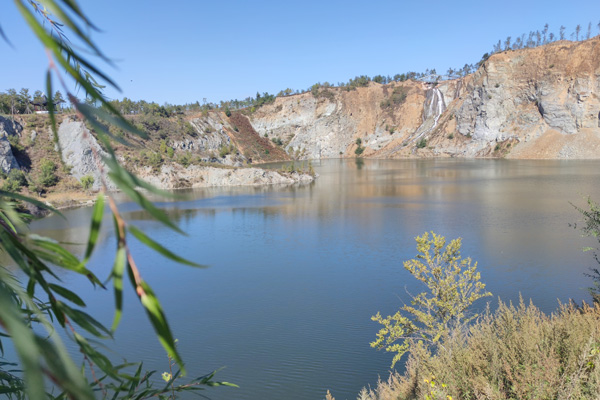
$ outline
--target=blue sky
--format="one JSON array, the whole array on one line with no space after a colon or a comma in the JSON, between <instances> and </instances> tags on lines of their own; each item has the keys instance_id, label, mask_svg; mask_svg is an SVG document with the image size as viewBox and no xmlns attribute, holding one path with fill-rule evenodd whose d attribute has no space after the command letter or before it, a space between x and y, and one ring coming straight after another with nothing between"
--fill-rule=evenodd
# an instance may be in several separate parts
<instances>
[{"instance_id":1,"label":"blue sky","mask_svg":"<svg viewBox=\"0 0 600 400\"><path fill-rule=\"evenodd\" d=\"M546 22L556 35L561 24L566 27L567 37L581 23L584 34L590 21L593 35L597 35L600 18L600 0L553 1L390 1L375 0L369 1L228 1L177 0L167 1L80 0L80 6L103 31L93 33L93 38L110 58L115 60L117 68L104 65L103 70L116 80L123 92L107 90L106 95L111 98L125 97L178 104L206 99L213 102L256 95L257 91L275 93L284 88L303 89L317 82L337 83L359 75L385 75L436 68L438 72L476 62L500 39L542 29ZM43 89L47 62L43 50L26 26L12 2L4 2L0 16L0 23L15 49L0 41L0 92L12 88Z\"/></svg>"}]
</instances>

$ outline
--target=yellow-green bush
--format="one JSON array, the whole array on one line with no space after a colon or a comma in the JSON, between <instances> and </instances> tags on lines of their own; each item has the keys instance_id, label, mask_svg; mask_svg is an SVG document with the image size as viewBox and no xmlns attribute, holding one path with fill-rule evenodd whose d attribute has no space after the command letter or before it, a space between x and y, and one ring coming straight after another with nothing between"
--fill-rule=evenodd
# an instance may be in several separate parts
<instances>
[{"instance_id":1,"label":"yellow-green bush","mask_svg":"<svg viewBox=\"0 0 600 400\"><path fill-rule=\"evenodd\" d=\"M380 381L374 389L363 389L358 398L366 400L409 399L424 399L431 394L431 376L439 385L444 384L444 395L456 400L463 399L476 400L543 399L596 399L600 391L600 305L561 305L558 311L550 315L545 314L532 304L527 305L522 301L518 306L501 303L495 313L489 310L467 330L453 335L433 354L417 343L412 347L404 374L394 373L385 381Z\"/></svg>"}]
</instances>

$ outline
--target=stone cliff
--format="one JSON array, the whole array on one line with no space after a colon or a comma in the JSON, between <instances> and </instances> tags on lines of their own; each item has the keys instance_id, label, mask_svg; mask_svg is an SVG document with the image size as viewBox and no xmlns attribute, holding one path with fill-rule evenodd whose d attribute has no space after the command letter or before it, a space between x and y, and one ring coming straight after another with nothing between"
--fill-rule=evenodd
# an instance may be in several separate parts
<instances>
[{"instance_id":1,"label":"stone cliff","mask_svg":"<svg viewBox=\"0 0 600 400\"><path fill-rule=\"evenodd\" d=\"M302 159L354 156L359 138L363 156L380 158L450 156L473 157L556 158L600 158L600 37L582 42L559 41L542 47L504 52L493 55L473 74L459 79L434 83L407 81L382 85L375 83L349 91L344 88L328 88L319 92L277 98L274 103L261 108L249 118L258 134L282 141L288 153Z\"/></svg>"},{"instance_id":2,"label":"stone cliff","mask_svg":"<svg viewBox=\"0 0 600 400\"><path fill-rule=\"evenodd\" d=\"M0 168L2 172L7 173L14 168L19 168L19 164L13 154L11 145L8 139L9 136L19 136L23 128L19 123L0 116Z\"/></svg>"}]
</instances>

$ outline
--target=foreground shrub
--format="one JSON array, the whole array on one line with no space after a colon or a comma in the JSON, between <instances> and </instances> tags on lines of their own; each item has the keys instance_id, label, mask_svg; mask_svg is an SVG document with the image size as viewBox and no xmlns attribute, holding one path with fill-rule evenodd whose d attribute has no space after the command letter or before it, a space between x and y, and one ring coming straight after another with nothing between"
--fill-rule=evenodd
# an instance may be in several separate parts
<instances>
[{"instance_id":1,"label":"foreground shrub","mask_svg":"<svg viewBox=\"0 0 600 400\"><path fill-rule=\"evenodd\" d=\"M478 315L467 313L468 308L478 299L492 294L484 291L485 285L480 280L480 275L477 271L477 263L472 264L471 258L461 258L461 239L455 239L446 245L446 239L442 236L427 232L416 238L418 255L413 259L404 263L404 267L419 281L425 285L428 290L413 297L410 305L405 305L395 314L384 318L378 312L372 319L383 326L370 346L395 353L392 364L392 368L405 353L414 351L417 345L426 349L436 349Z\"/></svg>"},{"instance_id":2,"label":"foreground shrub","mask_svg":"<svg viewBox=\"0 0 600 400\"><path fill-rule=\"evenodd\" d=\"M500 302L497 312L487 311L481 319L467 330L453 335L434 354L415 341L404 374L393 373L387 381L380 381L374 389L363 389L358 398L368 400L409 399L424 399L431 395L433 376L438 387L437 398L498 400L511 399L596 399L600 390L600 306L596 304L592 306L561 305L558 311L550 315L545 314L532 304L526 305L522 300L517 307Z\"/></svg>"},{"instance_id":3,"label":"foreground shrub","mask_svg":"<svg viewBox=\"0 0 600 400\"><path fill-rule=\"evenodd\" d=\"M575 206L575 207L581 214L584 217L582 223L573 225L575 229L580 229L583 235L583 236L595 238L598 242L595 247L588 247L584 248L584 251L592 251L594 258L599 265L600 263L600 205L596 203L590 198L587 199L588 207L589 208L585 209ZM590 269L589 277L592 278L593 286L588 289L595 303L600 303L600 270L596 267Z\"/></svg>"}]
</instances>

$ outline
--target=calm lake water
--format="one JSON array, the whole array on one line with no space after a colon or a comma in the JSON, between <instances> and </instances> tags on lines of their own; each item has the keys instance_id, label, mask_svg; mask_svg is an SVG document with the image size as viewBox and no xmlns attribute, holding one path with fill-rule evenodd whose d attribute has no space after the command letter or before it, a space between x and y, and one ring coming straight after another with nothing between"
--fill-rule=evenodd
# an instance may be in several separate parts
<instances>
[{"instance_id":1,"label":"calm lake water","mask_svg":"<svg viewBox=\"0 0 600 400\"><path fill-rule=\"evenodd\" d=\"M211 267L202 270L177 265L133 242L133 252L144 276L161 298L191 376L198 376L224 366L216 378L237 383L241 388L214 388L204 393L214 399L323 399L328 388L338 400L354 399L363 386L375 384L379 376L387 377L392 356L368 347L379 327L369 319L378 311L387 316L409 299L407 292L417 293L420 289L401 264L416 255L414 237L430 229L449 238L463 237L463 254L479 262L479 269L489 291L505 300L518 301L520 292L548 313L556 308L559 301L590 299L584 289L591 283L583 274L594 264L591 254L580 251L591 242L567 225L580 219L570 202L583 206L586 194L600 200L600 161L430 160L330 160L312 163L321 177L307 186L211 189L192 191L193 200L161 204L188 234L185 238L151 221L132 204L122 204L128 219L175 252ZM143 359L147 368L168 371L168 362L130 289L125 299L124 319L117 333L114 358ZM55 216L33 224L36 232L69 242L86 241L90 209L67 211L68 224ZM112 292L91 289L87 282L66 274L63 279L86 297L91 313L111 326L113 304ZM111 223L107 225L90 267L102 278L110 274L115 246Z\"/></svg>"}]
</instances>

